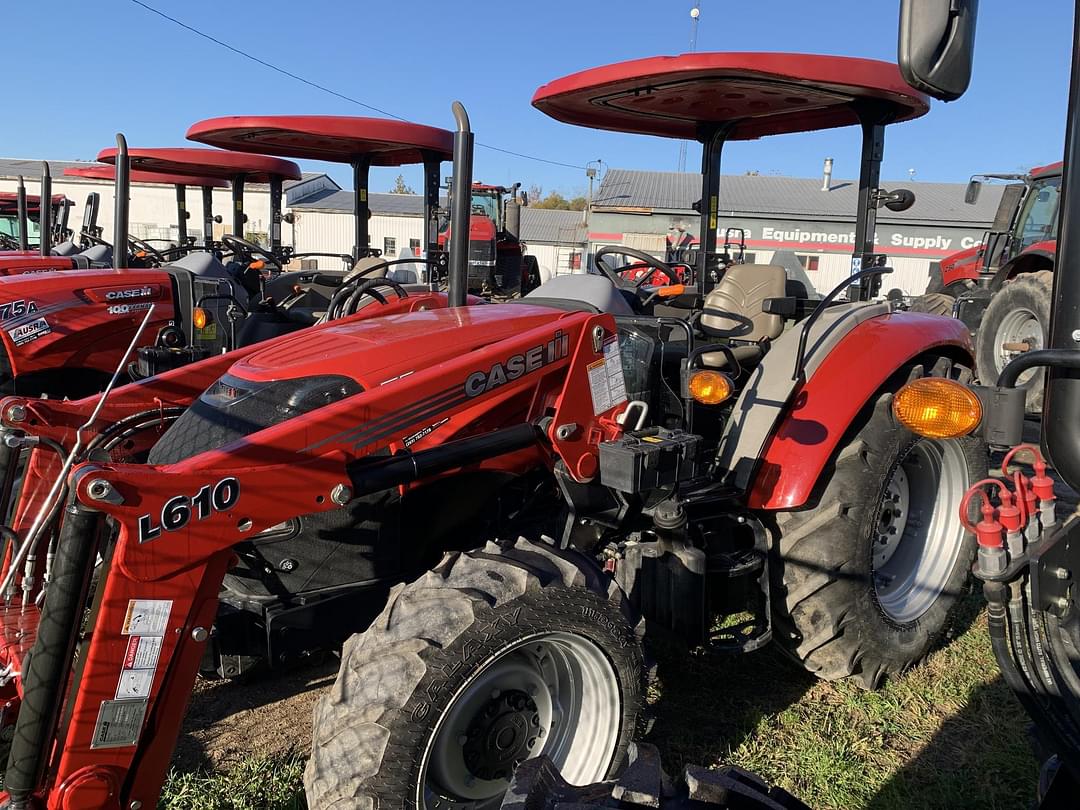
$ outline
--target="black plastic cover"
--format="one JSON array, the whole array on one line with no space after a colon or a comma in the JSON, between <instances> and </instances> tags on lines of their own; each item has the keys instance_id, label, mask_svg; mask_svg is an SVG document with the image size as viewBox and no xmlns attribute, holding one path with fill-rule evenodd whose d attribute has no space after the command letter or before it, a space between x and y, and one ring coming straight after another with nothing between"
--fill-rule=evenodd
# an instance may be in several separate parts
<instances>
[{"instance_id":1,"label":"black plastic cover","mask_svg":"<svg viewBox=\"0 0 1080 810\"><path fill-rule=\"evenodd\" d=\"M697 458L702 439L697 435L657 427L624 435L620 440L600 443L600 476L602 485L627 493L642 493L696 477L698 466Z\"/></svg>"}]
</instances>

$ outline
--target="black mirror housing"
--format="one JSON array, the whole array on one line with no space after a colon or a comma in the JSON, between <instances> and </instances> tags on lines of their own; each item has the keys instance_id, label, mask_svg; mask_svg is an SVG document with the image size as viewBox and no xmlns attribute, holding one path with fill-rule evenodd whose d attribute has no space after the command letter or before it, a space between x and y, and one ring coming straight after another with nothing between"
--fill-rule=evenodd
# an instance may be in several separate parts
<instances>
[{"instance_id":1,"label":"black mirror housing","mask_svg":"<svg viewBox=\"0 0 1080 810\"><path fill-rule=\"evenodd\" d=\"M963 95L970 82L973 59L978 0L901 0L898 52L899 66L904 79L914 88L943 101L952 101Z\"/></svg>"},{"instance_id":2,"label":"black mirror housing","mask_svg":"<svg viewBox=\"0 0 1080 810\"><path fill-rule=\"evenodd\" d=\"M981 191L982 183L978 180L973 179L969 181L965 193L964 202L970 205L974 205L977 201Z\"/></svg>"}]
</instances>

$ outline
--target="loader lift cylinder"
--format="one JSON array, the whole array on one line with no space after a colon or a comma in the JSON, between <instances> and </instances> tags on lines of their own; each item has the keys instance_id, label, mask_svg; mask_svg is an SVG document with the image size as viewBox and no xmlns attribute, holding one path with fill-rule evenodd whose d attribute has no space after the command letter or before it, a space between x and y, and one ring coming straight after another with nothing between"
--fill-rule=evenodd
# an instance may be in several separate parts
<instances>
[{"instance_id":1,"label":"loader lift cylinder","mask_svg":"<svg viewBox=\"0 0 1080 810\"><path fill-rule=\"evenodd\" d=\"M114 215L114 237L113 242L114 266L119 269L128 268L128 224L130 181L130 167L127 143L122 133L116 135L117 148L115 166Z\"/></svg>"},{"instance_id":2,"label":"loader lift cylinder","mask_svg":"<svg viewBox=\"0 0 1080 810\"><path fill-rule=\"evenodd\" d=\"M10 810L24 810L29 807L31 793L39 786L59 717L63 694L76 646L93 566L99 513L89 509L73 500L66 507L58 544L54 573L40 616L37 637L28 657L22 677L24 695L11 745L5 777L5 789L10 794Z\"/></svg>"},{"instance_id":3,"label":"loader lift cylinder","mask_svg":"<svg viewBox=\"0 0 1080 810\"><path fill-rule=\"evenodd\" d=\"M1043 413L1043 447L1052 466L1070 487L1080 490L1080 432L1076 428L1076 415L1080 410L1080 373L1073 369L1050 366L1048 372ZM1056 267L1073 269L1080 258L1080 199L1076 196L1080 191L1080 117L1076 114L1080 107L1080 48L1073 48L1068 110L1072 113L1067 119L1060 210ZM1080 351L1080 284L1080 276L1074 272L1054 272L1053 277L1051 316L1049 332L1049 350ZM1074 17L1074 42L1080 42L1080 2Z\"/></svg>"},{"instance_id":4,"label":"loader lift cylinder","mask_svg":"<svg viewBox=\"0 0 1080 810\"><path fill-rule=\"evenodd\" d=\"M282 210L283 180L280 175L271 175L269 183L270 191L270 228L269 239L270 251L275 257L280 256L282 243L281 236Z\"/></svg>"},{"instance_id":5,"label":"loader lift cylinder","mask_svg":"<svg viewBox=\"0 0 1080 810\"><path fill-rule=\"evenodd\" d=\"M203 212L204 246L207 251L213 250L213 227L215 223L213 213L213 189L208 186L202 186L202 202Z\"/></svg>"},{"instance_id":6,"label":"loader lift cylinder","mask_svg":"<svg viewBox=\"0 0 1080 810\"><path fill-rule=\"evenodd\" d=\"M42 162L42 170L41 187L39 201L39 250L41 256L46 257L50 255L52 246L51 241L51 216L52 212L51 205L51 174L48 162Z\"/></svg>"},{"instance_id":7,"label":"loader lift cylinder","mask_svg":"<svg viewBox=\"0 0 1080 810\"><path fill-rule=\"evenodd\" d=\"M370 161L366 159L352 162L354 186L354 238L353 257L354 261L367 256L370 248L369 223L370 213L368 195L368 189Z\"/></svg>"},{"instance_id":8,"label":"loader lift cylinder","mask_svg":"<svg viewBox=\"0 0 1080 810\"><path fill-rule=\"evenodd\" d=\"M179 246L184 247L187 243L187 219L188 215L186 203L186 187L182 184L175 185L177 209L178 235Z\"/></svg>"},{"instance_id":9,"label":"loader lift cylinder","mask_svg":"<svg viewBox=\"0 0 1080 810\"><path fill-rule=\"evenodd\" d=\"M465 306L468 277L468 258L471 205L473 137L467 112L460 102L455 101L452 106L456 124L453 149L453 173L451 193L451 206L448 307Z\"/></svg>"},{"instance_id":10,"label":"loader lift cylinder","mask_svg":"<svg viewBox=\"0 0 1080 810\"><path fill-rule=\"evenodd\" d=\"M19 241L20 249L24 251L28 249L28 218L24 178L20 175L18 179L17 198L17 213L19 233Z\"/></svg>"},{"instance_id":11,"label":"loader lift cylinder","mask_svg":"<svg viewBox=\"0 0 1080 810\"><path fill-rule=\"evenodd\" d=\"M244 213L243 200L245 181L245 175L239 174L234 177L232 181L232 235L240 239L245 239L245 223L246 217Z\"/></svg>"}]
</instances>

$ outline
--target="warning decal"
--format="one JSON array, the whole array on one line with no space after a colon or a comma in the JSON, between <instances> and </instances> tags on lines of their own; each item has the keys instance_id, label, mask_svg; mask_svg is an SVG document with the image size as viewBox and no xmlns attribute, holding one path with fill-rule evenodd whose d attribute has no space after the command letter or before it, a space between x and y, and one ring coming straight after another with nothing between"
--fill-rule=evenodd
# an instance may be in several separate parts
<instances>
[{"instance_id":1,"label":"warning decal","mask_svg":"<svg viewBox=\"0 0 1080 810\"><path fill-rule=\"evenodd\" d=\"M600 415L626 400L626 390L617 336L611 336L603 342L603 358L595 361L587 366L590 390L593 405L594 415Z\"/></svg>"},{"instance_id":2,"label":"warning decal","mask_svg":"<svg viewBox=\"0 0 1080 810\"><path fill-rule=\"evenodd\" d=\"M130 600L121 632L125 635L163 635L166 628L173 604L172 600Z\"/></svg>"},{"instance_id":3,"label":"warning decal","mask_svg":"<svg viewBox=\"0 0 1080 810\"><path fill-rule=\"evenodd\" d=\"M137 741L147 709L147 699L138 700L106 700L101 703L91 745L93 749L120 747L134 745Z\"/></svg>"},{"instance_id":4,"label":"warning decal","mask_svg":"<svg viewBox=\"0 0 1080 810\"><path fill-rule=\"evenodd\" d=\"M158 636L130 636L124 663L124 669L156 669L162 643L162 638Z\"/></svg>"}]
</instances>

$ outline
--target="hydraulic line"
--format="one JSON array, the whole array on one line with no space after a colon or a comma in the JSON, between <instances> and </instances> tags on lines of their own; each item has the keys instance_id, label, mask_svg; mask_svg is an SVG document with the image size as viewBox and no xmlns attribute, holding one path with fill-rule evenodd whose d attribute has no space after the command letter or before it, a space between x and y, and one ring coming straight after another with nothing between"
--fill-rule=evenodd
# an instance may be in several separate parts
<instances>
[{"instance_id":1,"label":"hydraulic line","mask_svg":"<svg viewBox=\"0 0 1080 810\"><path fill-rule=\"evenodd\" d=\"M26 538L11 561L10 568L0 584L0 594L6 599L9 591L13 586L19 568L38 540L47 520L56 506L62 503L62 491L66 485L67 476L82 451L83 433L94 424L109 395L115 386L130 356L146 328L156 308L156 304L151 304L130 342L110 380L100 396L89 418L76 432L76 440L48 494L41 509L28 530Z\"/></svg>"}]
</instances>

